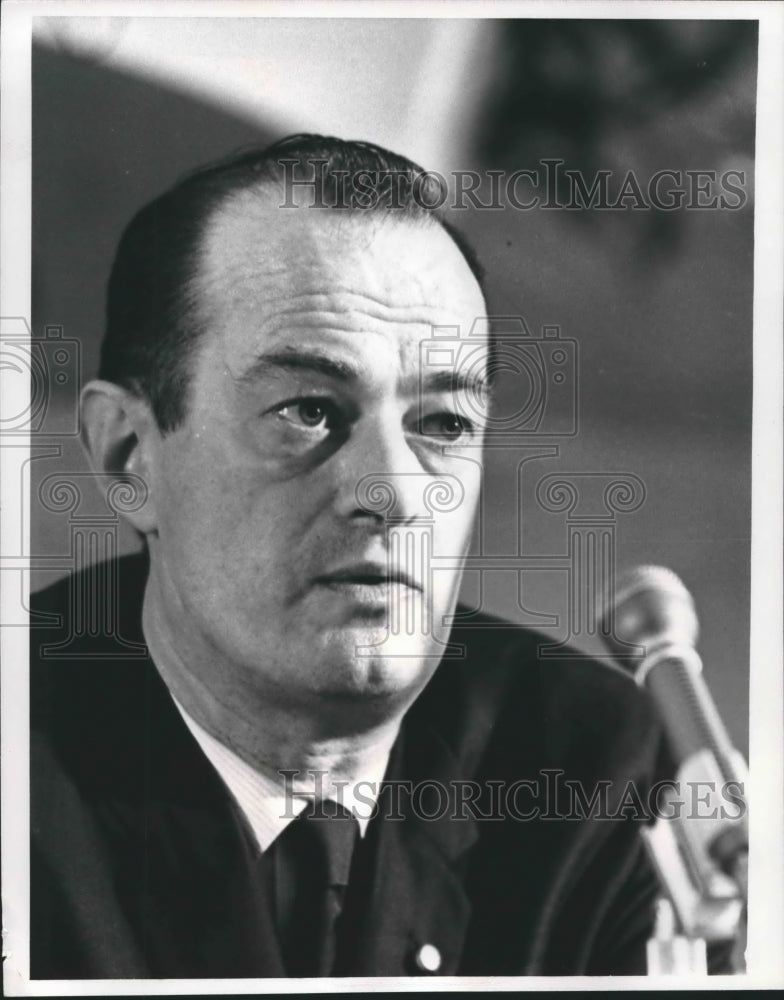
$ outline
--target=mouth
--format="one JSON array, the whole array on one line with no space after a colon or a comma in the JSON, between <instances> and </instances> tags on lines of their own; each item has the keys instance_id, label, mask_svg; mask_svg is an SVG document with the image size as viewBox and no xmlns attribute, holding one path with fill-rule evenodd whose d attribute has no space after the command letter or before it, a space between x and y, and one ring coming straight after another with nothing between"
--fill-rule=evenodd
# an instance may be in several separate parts
<instances>
[{"instance_id":1,"label":"mouth","mask_svg":"<svg viewBox=\"0 0 784 1000\"><path fill-rule=\"evenodd\" d=\"M316 577L315 584L337 590L363 592L381 599L396 589L404 588L412 591L423 592L423 586L409 574L404 571L373 563L360 563L352 566L340 568L332 572Z\"/></svg>"}]
</instances>

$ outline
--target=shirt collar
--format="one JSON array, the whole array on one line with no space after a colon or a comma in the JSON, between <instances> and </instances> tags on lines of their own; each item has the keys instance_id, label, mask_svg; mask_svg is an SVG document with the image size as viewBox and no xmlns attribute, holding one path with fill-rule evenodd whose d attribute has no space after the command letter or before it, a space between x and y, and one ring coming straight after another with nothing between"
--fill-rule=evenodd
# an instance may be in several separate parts
<instances>
[{"instance_id":1,"label":"shirt collar","mask_svg":"<svg viewBox=\"0 0 784 1000\"><path fill-rule=\"evenodd\" d=\"M174 702L193 736L234 797L248 821L261 851L266 851L277 838L316 795L300 783L293 784L282 775L279 781L254 768L204 729L191 717L177 700L173 698ZM362 777L353 782L341 783L330 792L329 780L323 782L324 792L323 797L337 801L351 812L357 820L360 836L364 836L369 822L373 814L389 758L389 748L385 747L368 759Z\"/></svg>"},{"instance_id":2,"label":"shirt collar","mask_svg":"<svg viewBox=\"0 0 784 1000\"><path fill-rule=\"evenodd\" d=\"M364 835L374 812L389 759L392 741L372 749L364 759L361 776L352 782L330 784L328 774L319 782L311 772L305 772L306 782L298 783L279 775L271 775L256 769L195 721L169 690L170 695L192 735L235 799L248 821L261 851L265 851L307 805L315 798L331 798L352 812L358 823L360 835ZM149 615L148 595L146 591L143 612L143 627L145 639L153 663L159 663L165 644L161 643Z\"/></svg>"}]
</instances>

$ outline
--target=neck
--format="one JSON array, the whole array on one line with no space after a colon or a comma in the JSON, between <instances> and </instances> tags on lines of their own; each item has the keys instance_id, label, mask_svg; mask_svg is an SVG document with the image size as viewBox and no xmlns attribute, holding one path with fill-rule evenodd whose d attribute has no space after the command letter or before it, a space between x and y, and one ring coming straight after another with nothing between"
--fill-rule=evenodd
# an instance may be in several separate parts
<instances>
[{"instance_id":1,"label":"neck","mask_svg":"<svg viewBox=\"0 0 784 1000\"><path fill-rule=\"evenodd\" d=\"M142 619L144 635L153 661L172 695L189 716L208 733L254 768L280 782L282 773L300 772L302 783L295 778L295 785L359 780L380 756L388 754L398 732L405 707L394 714L365 712L362 722L352 712L325 710L307 713L296 706L286 707L255 686L238 682L230 664L223 664L214 649L207 655L196 647L192 636L178 634L169 623L157 576L151 571L145 593ZM309 772L320 774L321 778L313 777Z\"/></svg>"}]
</instances>

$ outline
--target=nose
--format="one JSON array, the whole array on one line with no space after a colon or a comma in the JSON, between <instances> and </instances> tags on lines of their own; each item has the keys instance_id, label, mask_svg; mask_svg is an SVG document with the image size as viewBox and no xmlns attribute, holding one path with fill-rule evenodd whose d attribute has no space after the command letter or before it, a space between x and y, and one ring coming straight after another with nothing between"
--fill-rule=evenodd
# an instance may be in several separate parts
<instances>
[{"instance_id":1,"label":"nose","mask_svg":"<svg viewBox=\"0 0 784 1000\"><path fill-rule=\"evenodd\" d=\"M407 436L399 412L390 407L356 422L349 438L333 459L333 473L336 478L336 505L338 514L344 518L376 521L380 524L412 522L425 513L424 495L435 477L423 465Z\"/></svg>"}]
</instances>

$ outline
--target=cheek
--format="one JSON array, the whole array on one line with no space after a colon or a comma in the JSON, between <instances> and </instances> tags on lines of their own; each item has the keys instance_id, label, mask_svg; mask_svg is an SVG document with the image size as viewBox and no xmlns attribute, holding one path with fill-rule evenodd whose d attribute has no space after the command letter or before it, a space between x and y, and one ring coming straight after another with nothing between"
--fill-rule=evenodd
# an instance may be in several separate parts
<instances>
[{"instance_id":1,"label":"cheek","mask_svg":"<svg viewBox=\"0 0 784 1000\"><path fill-rule=\"evenodd\" d=\"M199 562L218 551L234 547L232 539L243 534L243 525L249 517L253 496L246 475L231 469L225 457L203 446L198 440L187 440L173 443L161 456L154 485L159 538L162 547L173 554L178 552L182 559Z\"/></svg>"},{"instance_id":2,"label":"cheek","mask_svg":"<svg viewBox=\"0 0 784 1000\"><path fill-rule=\"evenodd\" d=\"M237 594L248 589L265 592L280 587L307 534L312 540L310 508L316 501L313 491L291 488L290 484L271 483L259 470L229 460L225 454L205 454L183 449L167 466L160 485L159 537L160 546L171 565L178 567L178 576L200 590L207 586L217 601L222 596L214 589L222 584L224 603L234 600Z\"/></svg>"}]
</instances>

